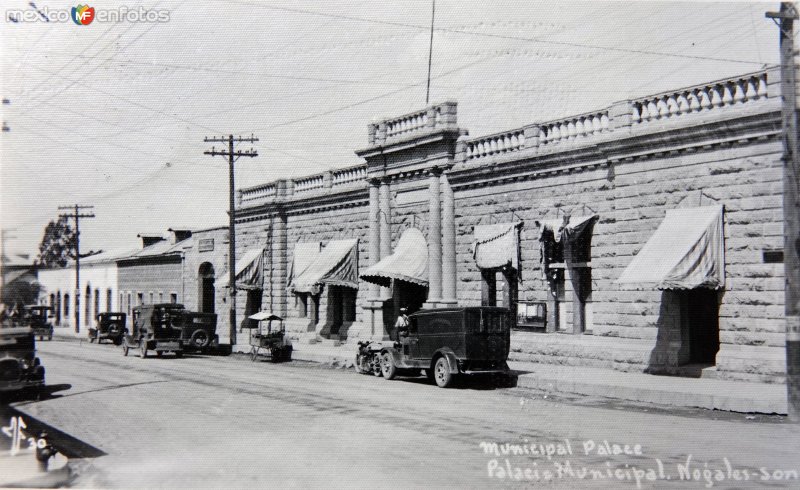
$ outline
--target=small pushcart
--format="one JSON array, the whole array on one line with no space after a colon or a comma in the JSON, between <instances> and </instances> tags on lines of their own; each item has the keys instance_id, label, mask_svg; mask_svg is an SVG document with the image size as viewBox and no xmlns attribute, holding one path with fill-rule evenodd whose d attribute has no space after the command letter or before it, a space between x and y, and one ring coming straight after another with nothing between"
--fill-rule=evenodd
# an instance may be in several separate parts
<instances>
[{"instance_id":1,"label":"small pushcart","mask_svg":"<svg viewBox=\"0 0 800 490\"><path fill-rule=\"evenodd\" d=\"M250 340L251 348L250 354L252 362L256 360L262 349L269 351L272 362L286 361L290 361L293 348L290 339L286 336L283 318L266 311L262 311L247 317L256 321L255 326L249 326L244 328L251 328ZM265 320L268 324L265 332L262 325ZM273 328L273 321L280 322L277 327Z\"/></svg>"}]
</instances>

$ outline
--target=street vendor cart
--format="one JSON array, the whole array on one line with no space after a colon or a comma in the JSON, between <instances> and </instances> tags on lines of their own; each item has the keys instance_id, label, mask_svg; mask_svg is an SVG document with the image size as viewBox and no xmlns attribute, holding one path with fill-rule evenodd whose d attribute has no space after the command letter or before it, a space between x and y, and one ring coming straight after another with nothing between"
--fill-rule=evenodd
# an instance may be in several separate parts
<instances>
[{"instance_id":1,"label":"street vendor cart","mask_svg":"<svg viewBox=\"0 0 800 490\"><path fill-rule=\"evenodd\" d=\"M272 362L286 361L290 361L293 348L290 339L286 336L285 329L282 318L270 312L262 311L247 317L256 321L255 326L245 328L251 328L250 342L251 346L250 356L252 361L255 361L262 349L269 351ZM266 332L263 327L265 321L267 323ZM273 326L273 322L279 323Z\"/></svg>"}]
</instances>

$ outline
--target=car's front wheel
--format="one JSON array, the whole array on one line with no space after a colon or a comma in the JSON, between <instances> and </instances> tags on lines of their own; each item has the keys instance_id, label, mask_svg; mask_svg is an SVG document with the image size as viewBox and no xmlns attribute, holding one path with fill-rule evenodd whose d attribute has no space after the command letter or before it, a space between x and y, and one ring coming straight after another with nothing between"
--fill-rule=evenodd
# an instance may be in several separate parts
<instances>
[{"instance_id":1,"label":"car's front wheel","mask_svg":"<svg viewBox=\"0 0 800 490\"><path fill-rule=\"evenodd\" d=\"M388 352L384 352L381 357L381 372L384 378L388 380L391 380L395 378L397 373L397 368L394 362L392 355Z\"/></svg>"},{"instance_id":2,"label":"car's front wheel","mask_svg":"<svg viewBox=\"0 0 800 490\"><path fill-rule=\"evenodd\" d=\"M440 357L436 362L434 368L434 379L438 387L447 388L452 382L453 376L450 370L449 364L448 360L444 357Z\"/></svg>"}]
</instances>

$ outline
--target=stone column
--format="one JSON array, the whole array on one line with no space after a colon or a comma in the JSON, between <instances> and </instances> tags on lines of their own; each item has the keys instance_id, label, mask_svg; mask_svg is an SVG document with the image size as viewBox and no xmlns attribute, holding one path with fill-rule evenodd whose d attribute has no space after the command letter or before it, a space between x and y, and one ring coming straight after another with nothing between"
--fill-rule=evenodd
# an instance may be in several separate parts
<instances>
[{"instance_id":1,"label":"stone column","mask_svg":"<svg viewBox=\"0 0 800 490\"><path fill-rule=\"evenodd\" d=\"M369 264L372 266L378 263L380 259L380 220L379 181L375 179L369 181ZM369 300L374 301L379 299L380 295L380 287L376 284L370 283L369 288Z\"/></svg>"},{"instance_id":2,"label":"stone column","mask_svg":"<svg viewBox=\"0 0 800 490\"><path fill-rule=\"evenodd\" d=\"M457 304L457 295L456 236L454 195L447 176L443 173L440 178L442 205L442 290L441 303L449 306L453 306Z\"/></svg>"},{"instance_id":3,"label":"stone column","mask_svg":"<svg viewBox=\"0 0 800 490\"><path fill-rule=\"evenodd\" d=\"M440 178L439 169L431 169L429 176L429 211L428 234L428 260L429 282L428 298L426 304L426 308L436 308L441 300L442 294L442 234Z\"/></svg>"},{"instance_id":4,"label":"stone column","mask_svg":"<svg viewBox=\"0 0 800 490\"><path fill-rule=\"evenodd\" d=\"M380 259L388 257L392 252L391 229L391 213L390 190L390 185L388 179L381 180L379 191L380 203L380 211L378 219L380 226ZM389 288L380 287L380 297L384 300L388 299L391 295Z\"/></svg>"},{"instance_id":5,"label":"stone column","mask_svg":"<svg viewBox=\"0 0 800 490\"><path fill-rule=\"evenodd\" d=\"M273 290L275 293L274 305L276 314L285 318L287 314L287 291L286 287L287 271L287 217L284 212L280 211L273 217L273 231L272 262L275 273L273 277Z\"/></svg>"}]
</instances>

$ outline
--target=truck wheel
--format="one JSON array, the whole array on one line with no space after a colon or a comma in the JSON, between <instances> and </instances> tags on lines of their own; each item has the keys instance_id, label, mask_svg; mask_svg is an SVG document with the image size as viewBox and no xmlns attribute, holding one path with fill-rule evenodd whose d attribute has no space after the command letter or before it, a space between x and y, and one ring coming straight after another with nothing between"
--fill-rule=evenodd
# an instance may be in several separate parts
<instances>
[{"instance_id":1,"label":"truck wheel","mask_svg":"<svg viewBox=\"0 0 800 490\"><path fill-rule=\"evenodd\" d=\"M436 362L434 368L434 379L437 385L442 388L446 388L452 383L453 377L452 373L450 371L449 363L445 357L440 357Z\"/></svg>"},{"instance_id":2,"label":"truck wheel","mask_svg":"<svg viewBox=\"0 0 800 490\"><path fill-rule=\"evenodd\" d=\"M204 349L208 344L210 339L208 333L202 329L198 329L192 333L190 340L190 345L198 349Z\"/></svg>"},{"instance_id":3,"label":"truck wheel","mask_svg":"<svg viewBox=\"0 0 800 490\"><path fill-rule=\"evenodd\" d=\"M390 353L386 352L381 355L381 370L382 374L385 379L390 380L394 379L397 373L397 368L394 362L393 358Z\"/></svg>"}]
</instances>

